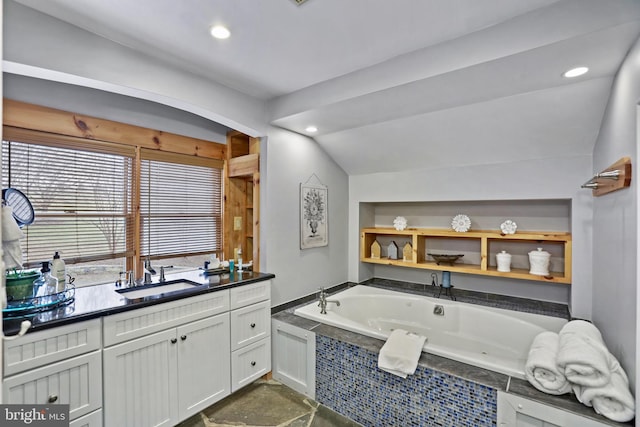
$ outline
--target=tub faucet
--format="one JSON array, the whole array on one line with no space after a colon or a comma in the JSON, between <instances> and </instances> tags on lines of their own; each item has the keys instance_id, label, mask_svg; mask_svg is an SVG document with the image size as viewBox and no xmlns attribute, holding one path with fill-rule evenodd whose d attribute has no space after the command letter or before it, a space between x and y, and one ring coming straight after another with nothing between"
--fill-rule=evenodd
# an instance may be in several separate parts
<instances>
[{"instance_id":1,"label":"tub faucet","mask_svg":"<svg viewBox=\"0 0 640 427\"><path fill-rule=\"evenodd\" d=\"M438 288L437 295L433 295L437 298L441 298L440 297L444 288L444 296L449 296L451 300L456 301L456 297L453 294L453 285L451 285L451 273L447 271L443 271L442 282L438 285L438 278L436 273L431 274L432 281L431 285ZM435 309L434 311L435 315L439 313L435 313Z\"/></svg>"},{"instance_id":2,"label":"tub faucet","mask_svg":"<svg viewBox=\"0 0 640 427\"><path fill-rule=\"evenodd\" d=\"M321 314L327 314L326 309L326 307L328 303L334 303L338 306L340 306L340 301L336 300L327 300L327 295L324 289L325 288L320 288L319 298L319 302L318 305L321 309Z\"/></svg>"}]
</instances>

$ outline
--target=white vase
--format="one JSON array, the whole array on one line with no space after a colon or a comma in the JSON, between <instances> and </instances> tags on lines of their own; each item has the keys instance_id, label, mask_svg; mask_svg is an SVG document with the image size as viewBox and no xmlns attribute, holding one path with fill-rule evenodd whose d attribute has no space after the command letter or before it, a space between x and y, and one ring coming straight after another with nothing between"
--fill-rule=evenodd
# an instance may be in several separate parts
<instances>
[{"instance_id":1,"label":"white vase","mask_svg":"<svg viewBox=\"0 0 640 427\"><path fill-rule=\"evenodd\" d=\"M529 274L543 276L548 276L549 274L550 253L546 251L543 251L543 248L537 248L537 250L529 252L530 270Z\"/></svg>"},{"instance_id":2,"label":"white vase","mask_svg":"<svg viewBox=\"0 0 640 427\"><path fill-rule=\"evenodd\" d=\"M512 258L511 254L510 254L503 250L504 251L502 251L496 255L497 265L497 271L502 272L510 272L511 258Z\"/></svg>"}]
</instances>

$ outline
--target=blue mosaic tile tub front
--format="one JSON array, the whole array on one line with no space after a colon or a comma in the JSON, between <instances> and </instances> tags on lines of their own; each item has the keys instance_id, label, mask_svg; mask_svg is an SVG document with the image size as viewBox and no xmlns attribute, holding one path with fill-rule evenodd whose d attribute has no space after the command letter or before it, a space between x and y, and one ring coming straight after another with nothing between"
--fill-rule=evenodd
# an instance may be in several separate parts
<instances>
[{"instance_id":1,"label":"blue mosaic tile tub front","mask_svg":"<svg viewBox=\"0 0 640 427\"><path fill-rule=\"evenodd\" d=\"M365 426L377 427L388 426L400 427L409 426L468 426L472 427L495 426L497 417L497 393L495 389L421 366L417 368L416 373L403 379L376 368L378 354L361 347L324 336L316 335L316 401Z\"/></svg>"}]
</instances>

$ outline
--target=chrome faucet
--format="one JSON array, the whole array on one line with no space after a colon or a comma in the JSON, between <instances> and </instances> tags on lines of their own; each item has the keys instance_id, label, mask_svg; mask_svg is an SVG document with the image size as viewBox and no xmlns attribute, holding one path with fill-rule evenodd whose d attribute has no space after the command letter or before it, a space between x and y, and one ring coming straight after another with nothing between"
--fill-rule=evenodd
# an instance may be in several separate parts
<instances>
[{"instance_id":1,"label":"chrome faucet","mask_svg":"<svg viewBox=\"0 0 640 427\"><path fill-rule=\"evenodd\" d=\"M159 282L162 283L166 281L165 276L165 268L166 267L162 266L160 268L160 275Z\"/></svg>"},{"instance_id":2,"label":"chrome faucet","mask_svg":"<svg viewBox=\"0 0 640 427\"><path fill-rule=\"evenodd\" d=\"M149 256L146 257L144 264L144 270L149 271L147 272L151 275L155 275L156 273L155 269L151 266L151 262Z\"/></svg>"},{"instance_id":3,"label":"chrome faucet","mask_svg":"<svg viewBox=\"0 0 640 427\"><path fill-rule=\"evenodd\" d=\"M116 282L116 286L119 287L123 286L127 288L133 286L134 286L133 273L132 269L128 271L121 271L119 274L119 278ZM71 279L71 277L69 274L69 279ZM67 283L73 283L71 282L73 281L69 282Z\"/></svg>"},{"instance_id":4,"label":"chrome faucet","mask_svg":"<svg viewBox=\"0 0 640 427\"><path fill-rule=\"evenodd\" d=\"M335 306L340 306L340 301L336 300L327 300L327 295L324 289L325 288L320 288L319 298L319 302L318 305L321 309L321 314L327 314L326 307L328 303L334 303L337 305Z\"/></svg>"}]
</instances>

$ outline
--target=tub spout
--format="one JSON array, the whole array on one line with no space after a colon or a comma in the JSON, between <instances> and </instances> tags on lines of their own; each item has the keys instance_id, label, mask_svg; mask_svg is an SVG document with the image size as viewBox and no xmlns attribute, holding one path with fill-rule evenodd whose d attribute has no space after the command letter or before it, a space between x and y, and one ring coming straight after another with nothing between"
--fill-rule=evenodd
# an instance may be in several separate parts
<instances>
[{"instance_id":1,"label":"tub spout","mask_svg":"<svg viewBox=\"0 0 640 427\"><path fill-rule=\"evenodd\" d=\"M320 288L319 298L319 302L318 305L321 309L321 314L327 314L326 309L326 307L328 303L334 303L337 305L335 306L340 306L340 301L336 300L327 300L326 296L327 296L326 292L325 292L324 288Z\"/></svg>"}]
</instances>

